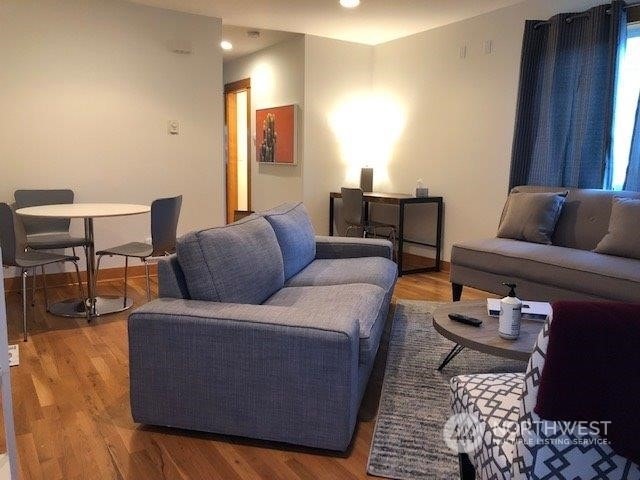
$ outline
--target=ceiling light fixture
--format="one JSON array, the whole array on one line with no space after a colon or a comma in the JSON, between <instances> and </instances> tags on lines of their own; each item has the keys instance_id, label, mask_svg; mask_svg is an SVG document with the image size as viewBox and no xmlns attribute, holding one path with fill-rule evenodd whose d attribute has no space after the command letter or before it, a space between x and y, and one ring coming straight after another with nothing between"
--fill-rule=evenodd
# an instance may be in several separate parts
<instances>
[{"instance_id":1,"label":"ceiling light fixture","mask_svg":"<svg viewBox=\"0 0 640 480\"><path fill-rule=\"evenodd\" d=\"M340 5L345 8L354 8L360 5L360 0L339 0Z\"/></svg>"},{"instance_id":2,"label":"ceiling light fixture","mask_svg":"<svg viewBox=\"0 0 640 480\"><path fill-rule=\"evenodd\" d=\"M220 46L223 50L228 51L233 49L233 47L232 43L226 40L222 40L224 41L221 41Z\"/></svg>"}]
</instances>

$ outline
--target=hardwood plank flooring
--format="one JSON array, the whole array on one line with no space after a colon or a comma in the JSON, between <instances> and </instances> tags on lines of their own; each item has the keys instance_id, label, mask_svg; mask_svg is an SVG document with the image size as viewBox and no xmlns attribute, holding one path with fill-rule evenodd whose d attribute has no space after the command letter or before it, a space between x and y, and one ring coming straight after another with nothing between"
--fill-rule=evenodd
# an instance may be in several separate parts
<instances>
[{"instance_id":1,"label":"hardwood plank flooring","mask_svg":"<svg viewBox=\"0 0 640 480\"><path fill-rule=\"evenodd\" d=\"M380 378L371 381L360 411L360 420L350 449L345 455L230 437L138 425L131 420L129 403L128 352L126 321L128 312L98 318L89 325L84 319L67 319L45 313L42 293L37 291L35 307L28 312L29 342L21 342L22 311L20 294L7 293L8 320L10 343L20 344L20 365L11 369L21 479L49 480L90 479L244 479L303 480L325 478L350 480L367 478L366 465L375 422L375 416L380 390ZM440 301L449 301L451 297L448 273L406 275L399 280L394 293L395 298ZM130 279L130 290L137 306L146 301L144 277ZM77 291L73 286L50 288L49 297L51 302L75 295ZM99 283L100 294L120 294L123 282L110 280ZM487 293L465 289L463 299L487 298ZM154 293L158 287L154 279L152 285Z\"/></svg>"}]
</instances>

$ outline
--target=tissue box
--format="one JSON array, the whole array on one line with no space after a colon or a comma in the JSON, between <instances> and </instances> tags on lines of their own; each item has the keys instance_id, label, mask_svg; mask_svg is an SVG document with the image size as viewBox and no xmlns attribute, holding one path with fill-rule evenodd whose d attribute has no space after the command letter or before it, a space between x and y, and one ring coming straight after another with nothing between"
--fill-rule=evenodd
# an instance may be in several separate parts
<instances>
[{"instance_id":1,"label":"tissue box","mask_svg":"<svg viewBox=\"0 0 640 480\"><path fill-rule=\"evenodd\" d=\"M428 197L428 188L416 188L416 191L415 196L418 197Z\"/></svg>"}]
</instances>

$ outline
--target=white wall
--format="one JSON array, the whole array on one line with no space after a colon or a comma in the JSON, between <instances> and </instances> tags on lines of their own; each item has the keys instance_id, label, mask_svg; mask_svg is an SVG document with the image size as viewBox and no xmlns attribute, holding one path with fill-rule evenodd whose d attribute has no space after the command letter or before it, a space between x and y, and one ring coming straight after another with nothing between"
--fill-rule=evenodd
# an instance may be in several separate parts
<instances>
[{"instance_id":1,"label":"white wall","mask_svg":"<svg viewBox=\"0 0 640 480\"><path fill-rule=\"evenodd\" d=\"M251 78L251 123L252 127L251 162L251 209L257 211L267 209L287 201L302 201L302 173L305 162L303 135L305 101L304 66L305 62L304 37L300 36L293 39L231 61L224 63L224 84L247 78ZM291 104L299 105L297 126L298 130L297 166L257 164L256 160L255 137L255 110L265 108Z\"/></svg>"},{"instance_id":2,"label":"white wall","mask_svg":"<svg viewBox=\"0 0 640 480\"><path fill-rule=\"evenodd\" d=\"M529 0L520 4L467 20L374 47L374 89L392 98L405 117L404 128L390 158L388 187L390 191L413 192L418 178L423 178L432 195L443 195L445 202L445 237L444 258L449 259L451 245L458 241L494 236L507 192L518 84L522 37L525 19L547 18L560 11L582 10L600 2L586 1ZM418 226L408 235L425 239L432 238L423 217L413 216L409 223ZM492 40L493 51L490 55L483 52L483 42ZM466 59L459 59L460 45L467 45Z\"/></svg>"},{"instance_id":3,"label":"white wall","mask_svg":"<svg viewBox=\"0 0 640 480\"><path fill-rule=\"evenodd\" d=\"M119 202L148 204L157 197L179 194L184 196L179 232L224 222L223 160L222 56L219 48L221 20L146 7L115 0L3 0L0 4L0 65L0 158L1 166L0 201L11 201L16 188L73 188L79 202ZM95 221L97 248L132 241L144 241L149 235L149 215ZM193 48L192 55L173 54L168 45L176 40L190 42ZM168 120L180 121L180 136L167 135ZM73 230L82 232L80 224L73 223Z\"/></svg>"},{"instance_id":4,"label":"white wall","mask_svg":"<svg viewBox=\"0 0 640 480\"><path fill-rule=\"evenodd\" d=\"M349 106L360 98L369 94L371 89L373 66L373 47L314 36L306 36L305 71L305 126L304 203L310 213L317 233L328 234L328 218L329 192L339 190L341 186L350 184L357 185L359 181L349 178L351 156L345 150L344 140L349 138L355 125L349 125L349 117L337 127L335 120L336 115L349 110Z\"/></svg>"}]
</instances>

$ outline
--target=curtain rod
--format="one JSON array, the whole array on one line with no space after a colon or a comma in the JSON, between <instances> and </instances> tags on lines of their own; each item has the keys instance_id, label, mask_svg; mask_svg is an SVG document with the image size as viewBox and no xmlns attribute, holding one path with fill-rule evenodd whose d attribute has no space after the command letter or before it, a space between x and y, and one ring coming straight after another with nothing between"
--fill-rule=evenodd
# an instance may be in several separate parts
<instances>
[{"instance_id":1,"label":"curtain rod","mask_svg":"<svg viewBox=\"0 0 640 480\"><path fill-rule=\"evenodd\" d=\"M585 12L569 16L565 20L568 24L577 19L584 18L589 18L589 12ZM634 2L632 3L626 3L622 8L626 11L630 9L640 8L640 2ZM535 24L533 28L537 29L541 26L551 24L551 20L541 21ZM606 14L611 14L611 9L605 11Z\"/></svg>"},{"instance_id":2,"label":"curtain rod","mask_svg":"<svg viewBox=\"0 0 640 480\"><path fill-rule=\"evenodd\" d=\"M632 2L626 2L626 4L622 7L624 11L625 10L640 7L640 1L636 1ZM609 8L606 12L606 13L610 13L611 11Z\"/></svg>"}]
</instances>

